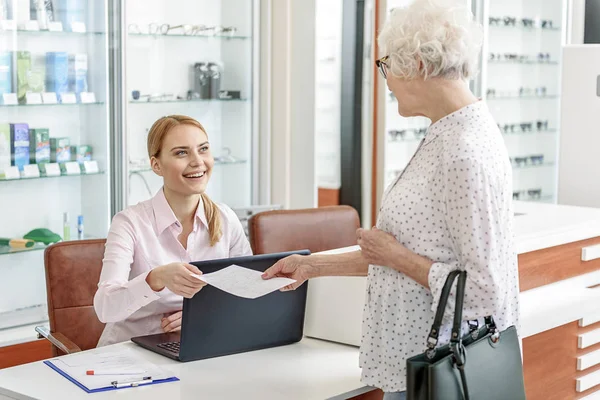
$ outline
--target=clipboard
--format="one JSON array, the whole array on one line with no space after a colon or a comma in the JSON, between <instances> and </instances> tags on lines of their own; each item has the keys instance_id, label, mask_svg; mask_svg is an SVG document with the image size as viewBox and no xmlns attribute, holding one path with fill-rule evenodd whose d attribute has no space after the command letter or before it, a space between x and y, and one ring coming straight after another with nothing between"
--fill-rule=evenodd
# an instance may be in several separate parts
<instances>
[{"instance_id":1,"label":"clipboard","mask_svg":"<svg viewBox=\"0 0 600 400\"><path fill-rule=\"evenodd\" d=\"M93 393L124 389L141 386L145 386L163 383L179 381L178 377L172 376L170 372L131 354L127 352L117 355L113 353L101 354L96 353L97 350L93 350L89 353L85 352L51 359L42 362L87 393ZM87 365L105 365L119 363L119 361L124 369L135 367L145 371L143 374L120 375L87 376L83 367Z\"/></svg>"},{"instance_id":2,"label":"clipboard","mask_svg":"<svg viewBox=\"0 0 600 400\"><path fill-rule=\"evenodd\" d=\"M87 393L93 393L125 389L133 387L138 387L150 385L170 382L179 381L180 379L176 377L171 377L163 379L153 380L151 382L125 386L121 387L109 386L100 388L90 389L63 371L55 365L50 361L43 361L43 363L47 365L54 370L71 382L83 390Z\"/></svg>"}]
</instances>

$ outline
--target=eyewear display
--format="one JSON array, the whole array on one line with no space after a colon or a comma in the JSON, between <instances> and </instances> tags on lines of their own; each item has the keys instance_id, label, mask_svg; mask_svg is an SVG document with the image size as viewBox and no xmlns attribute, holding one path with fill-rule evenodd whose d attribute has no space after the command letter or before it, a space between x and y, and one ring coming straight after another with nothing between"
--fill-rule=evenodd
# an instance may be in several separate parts
<instances>
[{"instance_id":1,"label":"eyewear display","mask_svg":"<svg viewBox=\"0 0 600 400\"><path fill-rule=\"evenodd\" d=\"M514 165L517 167L522 167L530 165L542 165L544 162L544 154L535 154L537 155L524 156L514 157L509 159L512 165Z\"/></svg>"},{"instance_id":2,"label":"eyewear display","mask_svg":"<svg viewBox=\"0 0 600 400\"><path fill-rule=\"evenodd\" d=\"M532 132L534 123L538 131L543 131L548 130L548 120L538 120L533 122L510 123L502 124L498 124L499 129L504 133L516 133L518 128L522 132Z\"/></svg>"},{"instance_id":3,"label":"eyewear display","mask_svg":"<svg viewBox=\"0 0 600 400\"><path fill-rule=\"evenodd\" d=\"M515 27L517 26L517 20L523 27L532 28L537 26L546 29L553 29L553 21L549 19L542 19L542 20L524 17L519 19L513 16L506 16L502 17L488 17L489 25Z\"/></svg>"},{"instance_id":4,"label":"eyewear display","mask_svg":"<svg viewBox=\"0 0 600 400\"><path fill-rule=\"evenodd\" d=\"M414 137L417 139L421 139L422 138L426 135L427 129L428 128L413 128L411 129L393 130L389 130L388 133L389 136L392 141L397 141L399 137L401 141L405 139L408 132L412 132Z\"/></svg>"},{"instance_id":5,"label":"eyewear display","mask_svg":"<svg viewBox=\"0 0 600 400\"><path fill-rule=\"evenodd\" d=\"M541 198L542 190L541 188L535 188L533 189L521 190L513 191L513 200L519 200L521 199L526 200L525 195L528 195L531 200L535 199L539 199Z\"/></svg>"}]
</instances>

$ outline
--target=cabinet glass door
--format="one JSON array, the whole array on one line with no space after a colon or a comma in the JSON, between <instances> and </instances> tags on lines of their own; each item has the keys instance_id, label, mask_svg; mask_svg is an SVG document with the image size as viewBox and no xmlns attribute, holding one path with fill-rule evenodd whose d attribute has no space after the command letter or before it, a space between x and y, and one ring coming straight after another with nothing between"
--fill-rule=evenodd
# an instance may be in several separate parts
<instances>
[{"instance_id":1,"label":"cabinet glass door","mask_svg":"<svg viewBox=\"0 0 600 400\"><path fill-rule=\"evenodd\" d=\"M52 1L0 0L0 239L0 338L4 329L47 321L46 296L43 251L50 242L106 236L110 217L109 152L108 111L107 11L106 2L101 0L56 0Z\"/></svg>"},{"instance_id":2,"label":"cabinet glass door","mask_svg":"<svg viewBox=\"0 0 600 400\"><path fill-rule=\"evenodd\" d=\"M255 0L179 0L165 1L127 0L126 5L126 74L128 105L126 114L129 182L126 194L129 206L151 197L162 187L162 179L150 169L146 143L148 130L157 119L165 115L182 114L195 118L205 127L216 162L207 191L213 200L235 207L251 205L254 182L252 180L252 151L255 132L255 96L254 52L257 41L254 32L256 25Z\"/></svg>"},{"instance_id":3,"label":"cabinet glass door","mask_svg":"<svg viewBox=\"0 0 600 400\"><path fill-rule=\"evenodd\" d=\"M561 50L565 35L566 3L562 0L489 0L484 50L482 93L503 134L513 166L513 199L518 200L556 202L557 184L557 159L560 106L560 70Z\"/></svg>"}]
</instances>

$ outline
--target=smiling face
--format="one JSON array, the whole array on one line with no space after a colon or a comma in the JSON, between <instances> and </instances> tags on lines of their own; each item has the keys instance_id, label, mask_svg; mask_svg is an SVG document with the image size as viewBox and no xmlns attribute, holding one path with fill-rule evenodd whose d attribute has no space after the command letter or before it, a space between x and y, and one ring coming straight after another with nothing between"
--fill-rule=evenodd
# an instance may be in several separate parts
<instances>
[{"instance_id":1,"label":"smiling face","mask_svg":"<svg viewBox=\"0 0 600 400\"><path fill-rule=\"evenodd\" d=\"M197 126L189 124L180 124L173 127L164 135L158 155L150 157L152 168L156 174L163 177L165 188L180 195L187 196L201 194L205 191L211 175L214 164L214 159L211 153L207 135L204 131Z\"/></svg>"}]
</instances>

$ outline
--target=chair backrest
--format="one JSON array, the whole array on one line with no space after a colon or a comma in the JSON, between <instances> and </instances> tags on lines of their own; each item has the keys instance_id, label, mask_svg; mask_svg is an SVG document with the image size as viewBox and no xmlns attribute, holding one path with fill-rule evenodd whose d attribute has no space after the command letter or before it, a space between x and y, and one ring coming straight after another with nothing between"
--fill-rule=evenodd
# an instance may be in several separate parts
<instances>
[{"instance_id":1,"label":"chair backrest","mask_svg":"<svg viewBox=\"0 0 600 400\"><path fill-rule=\"evenodd\" d=\"M50 331L62 333L69 339L83 350L90 349L96 347L105 325L98 320L93 305L93 299L96 292L102 267L106 239L94 239L92 240L85 240L62 242L49 246L45 251L44 257L50 327ZM53 354L57 354L58 350L53 346Z\"/></svg>"},{"instance_id":2,"label":"chair backrest","mask_svg":"<svg viewBox=\"0 0 600 400\"><path fill-rule=\"evenodd\" d=\"M289 210L268 211L256 214L249 219L249 236L251 246L255 254L259 254L308 249L311 253L356 245L356 230L360 227L359 216L355 209L349 206L330 206L320 208Z\"/></svg>"}]
</instances>

